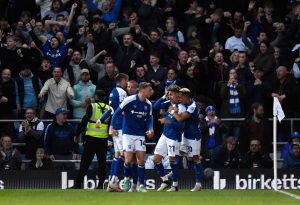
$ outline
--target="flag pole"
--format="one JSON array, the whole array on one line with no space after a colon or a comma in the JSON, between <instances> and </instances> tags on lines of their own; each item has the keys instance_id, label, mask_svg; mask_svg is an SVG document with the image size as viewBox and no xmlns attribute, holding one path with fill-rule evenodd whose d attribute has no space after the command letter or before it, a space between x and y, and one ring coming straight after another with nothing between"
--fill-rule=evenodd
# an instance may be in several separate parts
<instances>
[{"instance_id":1,"label":"flag pole","mask_svg":"<svg viewBox=\"0 0 300 205\"><path fill-rule=\"evenodd\" d=\"M276 191L278 190L277 185L277 113L274 109L273 114L273 163L274 185L274 190ZM275 104L275 97L273 99Z\"/></svg>"}]
</instances>

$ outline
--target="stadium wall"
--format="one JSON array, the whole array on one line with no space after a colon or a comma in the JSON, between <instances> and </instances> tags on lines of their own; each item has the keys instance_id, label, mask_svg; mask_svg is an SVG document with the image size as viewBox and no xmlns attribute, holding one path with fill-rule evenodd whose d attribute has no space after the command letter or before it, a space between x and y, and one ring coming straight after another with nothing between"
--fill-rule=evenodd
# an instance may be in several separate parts
<instances>
[{"instance_id":1,"label":"stadium wall","mask_svg":"<svg viewBox=\"0 0 300 205\"><path fill-rule=\"evenodd\" d=\"M54 171L0 171L0 189L66 189L73 186L77 172L75 171L66 172ZM210 179L204 179L202 184L204 189L271 189L274 185L273 174L273 170L237 170L231 169L229 170L222 170L214 171L214 176ZM282 170L284 169L278 171L278 185L279 189L300 189L300 174L299 169ZM179 177L180 175L179 183L180 189L189 189L193 187L194 183L194 175L193 171L187 170L180 170ZM157 189L161 182L155 170L146 170L146 189ZM84 189L93 189L97 187L98 181L95 172L90 171L84 180ZM107 180L103 186L107 187Z\"/></svg>"}]
</instances>

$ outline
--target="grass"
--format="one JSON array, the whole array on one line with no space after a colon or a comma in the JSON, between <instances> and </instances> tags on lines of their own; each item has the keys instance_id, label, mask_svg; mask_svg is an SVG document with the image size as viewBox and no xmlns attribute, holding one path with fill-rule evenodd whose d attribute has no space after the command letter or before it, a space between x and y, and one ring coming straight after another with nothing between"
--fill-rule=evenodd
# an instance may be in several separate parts
<instances>
[{"instance_id":1,"label":"grass","mask_svg":"<svg viewBox=\"0 0 300 205\"><path fill-rule=\"evenodd\" d=\"M300 189L296 190L290 190L286 191L289 192L293 194L299 195L300 197Z\"/></svg>"},{"instance_id":2,"label":"grass","mask_svg":"<svg viewBox=\"0 0 300 205\"><path fill-rule=\"evenodd\" d=\"M268 204L273 205L277 205L281 204L288 205L300 204L299 200L290 197L270 190L204 190L200 192L194 193L187 190L180 190L179 192L171 193L151 191L147 193L109 193L105 191L95 190L33 190L0 190L0 205L58 205L62 204L66 205L70 204L74 205L78 204L101 205L111 204L112 205L190 205L188 204L195 205L201 204L206 205L215 205L219 204L226 205L264 205ZM299 189L298 191L291 191L295 194L300 193Z\"/></svg>"}]
</instances>

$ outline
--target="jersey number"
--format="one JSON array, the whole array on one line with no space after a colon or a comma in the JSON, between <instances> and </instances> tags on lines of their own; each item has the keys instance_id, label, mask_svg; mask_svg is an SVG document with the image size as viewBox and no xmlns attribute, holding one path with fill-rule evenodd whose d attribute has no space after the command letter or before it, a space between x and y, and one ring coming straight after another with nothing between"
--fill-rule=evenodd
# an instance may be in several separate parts
<instances>
[{"instance_id":1,"label":"jersey number","mask_svg":"<svg viewBox=\"0 0 300 205\"><path fill-rule=\"evenodd\" d=\"M145 145L145 141L144 140L140 140L140 145L143 146Z\"/></svg>"},{"instance_id":2,"label":"jersey number","mask_svg":"<svg viewBox=\"0 0 300 205\"><path fill-rule=\"evenodd\" d=\"M171 152L175 152L175 146L173 146L169 145L169 151Z\"/></svg>"}]
</instances>

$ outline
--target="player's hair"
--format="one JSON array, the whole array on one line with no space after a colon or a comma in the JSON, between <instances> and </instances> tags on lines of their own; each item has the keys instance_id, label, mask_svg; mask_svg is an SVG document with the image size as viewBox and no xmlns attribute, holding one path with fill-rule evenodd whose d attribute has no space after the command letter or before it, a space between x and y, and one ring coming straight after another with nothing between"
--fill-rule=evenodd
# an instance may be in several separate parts
<instances>
[{"instance_id":1,"label":"player's hair","mask_svg":"<svg viewBox=\"0 0 300 205\"><path fill-rule=\"evenodd\" d=\"M181 88L177 85L175 84L170 85L167 89L167 91L170 91L178 93L179 92Z\"/></svg>"},{"instance_id":2,"label":"player's hair","mask_svg":"<svg viewBox=\"0 0 300 205\"><path fill-rule=\"evenodd\" d=\"M141 82L139 85L139 89L140 91L149 87L152 87L150 83L146 82Z\"/></svg>"},{"instance_id":3,"label":"player's hair","mask_svg":"<svg viewBox=\"0 0 300 205\"><path fill-rule=\"evenodd\" d=\"M192 97L192 95L191 91L187 88L182 88L178 91L184 95L189 96L187 97Z\"/></svg>"},{"instance_id":4,"label":"player's hair","mask_svg":"<svg viewBox=\"0 0 300 205\"><path fill-rule=\"evenodd\" d=\"M121 73L117 74L117 76L115 78L117 83L119 83L124 79L128 81L129 77L128 75L123 73Z\"/></svg>"}]
</instances>

